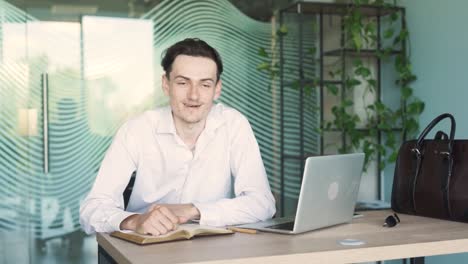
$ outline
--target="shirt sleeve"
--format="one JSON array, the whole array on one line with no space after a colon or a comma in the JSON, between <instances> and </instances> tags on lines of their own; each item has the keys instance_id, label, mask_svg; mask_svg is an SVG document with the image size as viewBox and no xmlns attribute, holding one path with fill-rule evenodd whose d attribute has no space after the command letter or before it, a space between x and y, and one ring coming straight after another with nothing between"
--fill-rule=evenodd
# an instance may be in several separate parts
<instances>
[{"instance_id":1,"label":"shirt sleeve","mask_svg":"<svg viewBox=\"0 0 468 264\"><path fill-rule=\"evenodd\" d=\"M261 156L258 144L248 121L243 115L239 117L234 122L230 122L229 130L231 134L230 138L231 144L231 161L230 159L231 172L234 178L234 189L235 197L231 199L224 199L209 203L194 203L200 212L200 225L222 226L256 222L265 220L271 218L275 213L275 201L270 189L266 173Z\"/></svg>"},{"instance_id":2,"label":"shirt sleeve","mask_svg":"<svg viewBox=\"0 0 468 264\"><path fill-rule=\"evenodd\" d=\"M87 234L98 232L110 232L120 230L120 223L126 218L134 213L124 211L123 192L129 181L132 174L136 167L136 147L128 132L128 123L121 127L115 136L111 145L107 151L102 163L94 184L90 192L80 207L80 222L82 227Z\"/></svg>"}]
</instances>

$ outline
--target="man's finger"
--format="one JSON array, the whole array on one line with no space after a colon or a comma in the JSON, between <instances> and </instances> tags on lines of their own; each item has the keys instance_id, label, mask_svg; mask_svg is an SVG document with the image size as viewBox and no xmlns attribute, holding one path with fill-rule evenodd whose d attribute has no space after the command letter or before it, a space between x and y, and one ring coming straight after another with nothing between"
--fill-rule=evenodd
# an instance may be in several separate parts
<instances>
[{"instance_id":1,"label":"man's finger","mask_svg":"<svg viewBox=\"0 0 468 264\"><path fill-rule=\"evenodd\" d=\"M183 216L179 216L178 219L179 223L181 223L181 224L185 223L189 221L189 218Z\"/></svg>"},{"instance_id":2,"label":"man's finger","mask_svg":"<svg viewBox=\"0 0 468 264\"><path fill-rule=\"evenodd\" d=\"M152 227L156 230L157 230L160 235L163 235L167 233L168 231L166 227L158 220L158 221L153 222Z\"/></svg>"},{"instance_id":3,"label":"man's finger","mask_svg":"<svg viewBox=\"0 0 468 264\"><path fill-rule=\"evenodd\" d=\"M143 226L137 226L136 230L135 231L140 234L144 234L143 235L147 233L144 229Z\"/></svg>"},{"instance_id":4,"label":"man's finger","mask_svg":"<svg viewBox=\"0 0 468 264\"><path fill-rule=\"evenodd\" d=\"M159 219L161 224L165 227L168 231L175 230L176 226L176 224L175 224L169 219L164 215L161 215L160 219Z\"/></svg>"},{"instance_id":5,"label":"man's finger","mask_svg":"<svg viewBox=\"0 0 468 264\"><path fill-rule=\"evenodd\" d=\"M161 207L160 205L156 204L152 204L149 208L150 209L147 211L152 211L157 209Z\"/></svg>"},{"instance_id":6,"label":"man's finger","mask_svg":"<svg viewBox=\"0 0 468 264\"><path fill-rule=\"evenodd\" d=\"M150 235L157 236L160 234L160 231L152 226L152 224L148 222L144 222L146 223L143 223L139 226L137 227L136 232L140 234L146 235Z\"/></svg>"},{"instance_id":7,"label":"man's finger","mask_svg":"<svg viewBox=\"0 0 468 264\"><path fill-rule=\"evenodd\" d=\"M153 214L152 215L150 221L151 225L154 229L158 230L160 234L165 234L171 229L166 227L166 226L163 222L170 222L164 214L163 214L158 210Z\"/></svg>"},{"instance_id":8,"label":"man's finger","mask_svg":"<svg viewBox=\"0 0 468 264\"><path fill-rule=\"evenodd\" d=\"M159 209L160 212L169 219L172 223L176 224L179 223L179 220L177 216L169 209L167 207L161 206Z\"/></svg>"}]
</instances>

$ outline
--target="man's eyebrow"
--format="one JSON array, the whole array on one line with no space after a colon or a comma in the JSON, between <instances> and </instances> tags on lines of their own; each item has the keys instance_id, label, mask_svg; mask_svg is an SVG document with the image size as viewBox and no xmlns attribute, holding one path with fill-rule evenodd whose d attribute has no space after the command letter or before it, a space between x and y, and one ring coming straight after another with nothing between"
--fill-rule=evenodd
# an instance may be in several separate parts
<instances>
[{"instance_id":1,"label":"man's eyebrow","mask_svg":"<svg viewBox=\"0 0 468 264\"><path fill-rule=\"evenodd\" d=\"M181 79L187 80L191 80L190 78L182 75L178 75L174 77L174 79L183 78ZM200 80L201 82L210 81L214 83L215 81L211 78L204 78Z\"/></svg>"},{"instance_id":2,"label":"man's eyebrow","mask_svg":"<svg viewBox=\"0 0 468 264\"><path fill-rule=\"evenodd\" d=\"M186 80L190 80L190 78L180 75L178 75L174 77L174 79L181 78Z\"/></svg>"},{"instance_id":3,"label":"man's eyebrow","mask_svg":"<svg viewBox=\"0 0 468 264\"><path fill-rule=\"evenodd\" d=\"M200 80L203 82L208 81L215 82L212 78L205 78Z\"/></svg>"}]
</instances>

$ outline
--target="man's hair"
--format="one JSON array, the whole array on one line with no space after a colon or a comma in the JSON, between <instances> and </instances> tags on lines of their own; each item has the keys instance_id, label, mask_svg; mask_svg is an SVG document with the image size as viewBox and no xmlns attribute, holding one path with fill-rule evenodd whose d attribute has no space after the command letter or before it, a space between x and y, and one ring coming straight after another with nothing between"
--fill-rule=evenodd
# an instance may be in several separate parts
<instances>
[{"instance_id":1,"label":"man's hair","mask_svg":"<svg viewBox=\"0 0 468 264\"><path fill-rule=\"evenodd\" d=\"M203 57L211 59L216 63L217 69L217 78L216 82L220 80L220 76L223 70L222 60L218 52L204 41L200 39L196 38L187 38L183 40L176 43L168 48L163 55L164 56L161 62L161 65L166 73L166 76L169 80L169 74L172 70L173 63L177 56L181 55L185 55L199 57Z\"/></svg>"}]
</instances>

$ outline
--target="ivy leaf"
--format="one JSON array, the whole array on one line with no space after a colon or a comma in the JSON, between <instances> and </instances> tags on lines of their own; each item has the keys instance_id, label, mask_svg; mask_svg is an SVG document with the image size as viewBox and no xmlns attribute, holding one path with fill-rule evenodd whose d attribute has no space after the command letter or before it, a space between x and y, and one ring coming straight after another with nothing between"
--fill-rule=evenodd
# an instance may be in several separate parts
<instances>
[{"instance_id":1,"label":"ivy leaf","mask_svg":"<svg viewBox=\"0 0 468 264\"><path fill-rule=\"evenodd\" d=\"M369 69L365 67L360 67L356 69L355 72L356 75L363 76L365 78L369 76L370 76L371 73Z\"/></svg>"},{"instance_id":2,"label":"ivy leaf","mask_svg":"<svg viewBox=\"0 0 468 264\"><path fill-rule=\"evenodd\" d=\"M389 136L394 134L389 134L385 143L386 146L392 148L395 146L396 142L395 137L393 136Z\"/></svg>"},{"instance_id":3,"label":"ivy leaf","mask_svg":"<svg viewBox=\"0 0 468 264\"><path fill-rule=\"evenodd\" d=\"M385 30L384 34L384 38L387 39L391 38L394 34L394 29L392 28L388 28L390 29Z\"/></svg>"},{"instance_id":4,"label":"ivy leaf","mask_svg":"<svg viewBox=\"0 0 468 264\"><path fill-rule=\"evenodd\" d=\"M409 34L409 33L406 29L402 29L400 32L400 33L394 40L394 44L397 44L407 39L407 38Z\"/></svg>"},{"instance_id":5,"label":"ivy leaf","mask_svg":"<svg viewBox=\"0 0 468 264\"><path fill-rule=\"evenodd\" d=\"M377 81L374 79L368 79L367 81L369 84L370 85L375 88L377 87Z\"/></svg>"},{"instance_id":6,"label":"ivy leaf","mask_svg":"<svg viewBox=\"0 0 468 264\"><path fill-rule=\"evenodd\" d=\"M336 96L338 95L338 87L336 85L332 84L326 84L325 86L327 89L327 91Z\"/></svg>"},{"instance_id":7,"label":"ivy leaf","mask_svg":"<svg viewBox=\"0 0 468 264\"><path fill-rule=\"evenodd\" d=\"M367 23L364 29L366 33L366 35L371 35L369 36L375 35L376 31L376 23L370 22L368 23Z\"/></svg>"},{"instance_id":8,"label":"ivy leaf","mask_svg":"<svg viewBox=\"0 0 468 264\"><path fill-rule=\"evenodd\" d=\"M345 107L349 107L353 105L353 101L351 100L345 100L342 102L342 106Z\"/></svg>"},{"instance_id":9,"label":"ivy leaf","mask_svg":"<svg viewBox=\"0 0 468 264\"><path fill-rule=\"evenodd\" d=\"M262 63L257 66L257 70L261 71L264 70L269 70L270 68L270 64L268 62L264 62Z\"/></svg>"},{"instance_id":10,"label":"ivy leaf","mask_svg":"<svg viewBox=\"0 0 468 264\"><path fill-rule=\"evenodd\" d=\"M288 29L287 29L286 25L281 25L279 29L277 31L277 35L280 36L284 36L288 33Z\"/></svg>"},{"instance_id":11,"label":"ivy leaf","mask_svg":"<svg viewBox=\"0 0 468 264\"><path fill-rule=\"evenodd\" d=\"M415 119L411 118L407 118L403 125L406 131L410 134L414 133L418 128L418 123Z\"/></svg>"},{"instance_id":12,"label":"ivy leaf","mask_svg":"<svg viewBox=\"0 0 468 264\"><path fill-rule=\"evenodd\" d=\"M424 102L420 101L416 101L407 105L407 112L410 114L414 115L418 115L423 112L425 106Z\"/></svg>"},{"instance_id":13,"label":"ivy leaf","mask_svg":"<svg viewBox=\"0 0 468 264\"><path fill-rule=\"evenodd\" d=\"M396 151L395 151L389 156L388 161L394 163L392 162L396 162L398 156L398 152Z\"/></svg>"},{"instance_id":14,"label":"ivy leaf","mask_svg":"<svg viewBox=\"0 0 468 264\"><path fill-rule=\"evenodd\" d=\"M380 113L384 111L386 107L385 106L382 102L378 101L376 102L374 103L376 104L374 104L376 108L375 108L378 113Z\"/></svg>"},{"instance_id":15,"label":"ivy leaf","mask_svg":"<svg viewBox=\"0 0 468 264\"><path fill-rule=\"evenodd\" d=\"M300 82L297 80L295 80L292 84L292 88L295 90L299 90L300 86Z\"/></svg>"},{"instance_id":16,"label":"ivy leaf","mask_svg":"<svg viewBox=\"0 0 468 264\"><path fill-rule=\"evenodd\" d=\"M350 88L358 85L362 83L358 80L353 78L352 79L348 79L346 82L346 86Z\"/></svg>"},{"instance_id":17,"label":"ivy leaf","mask_svg":"<svg viewBox=\"0 0 468 264\"><path fill-rule=\"evenodd\" d=\"M381 162L379 164L379 169L382 170L385 166L386 165L385 160L381 160Z\"/></svg>"},{"instance_id":18,"label":"ivy leaf","mask_svg":"<svg viewBox=\"0 0 468 264\"><path fill-rule=\"evenodd\" d=\"M315 55L317 49L315 48L317 47L312 47L308 49L308 53L312 55Z\"/></svg>"},{"instance_id":19,"label":"ivy leaf","mask_svg":"<svg viewBox=\"0 0 468 264\"><path fill-rule=\"evenodd\" d=\"M377 127L379 128L377 129L384 130L390 130L391 128L391 126L387 123L380 123Z\"/></svg>"},{"instance_id":20,"label":"ivy leaf","mask_svg":"<svg viewBox=\"0 0 468 264\"><path fill-rule=\"evenodd\" d=\"M353 34L352 40L356 50L359 51L360 51L363 45L361 37L359 34Z\"/></svg>"},{"instance_id":21,"label":"ivy leaf","mask_svg":"<svg viewBox=\"0 0 468 264\"><path fill-rule=\"evenodd\" d=\"M403 99L408 99L413 93L412 89L409 87L405 87L407 86L403 87L402 86L401 91Z\"/></svg>"},{"instance_id":22,"label":"ivy leaf","mask_svg":"<svg viewBox=\"0 0 468 264\"><path fill-rule=\"evenodd\" d=\"M277 75L278 77L279 71L277 70L271 70L270 73L270 79L273 80Z\"/></svg>"},{"instance_id":23,"label":"ivy leaf","mask_svg":"<svg viewBox=\"0 0 468 264\"><path fill-rule=\"evenodd\" d=\"M332 79L335 78L335 73L333 71L329 71L328 73Z\"/></svg>"},{"instance_id":24,"label":"ivy leaf","mask_svg":"<svg viewBox=\"0 0 468 264\"><path fill-rule=\"evenodd\" d=\"M359 67L363 65L363 64L361 59L355 59L354 61L353 59L353 64L355 67Z\"/></svg>"},{"instance_id":25,"label":"ivy leaf","mask_svg":"<svg viewBox=\"0 0 468 264\"><path fill-rule=\"evenodd\" d=\"M258 50L258 55L262 57L268 58L269 56L265 49L263 47Z\"/></svg>"}]
</instances>

